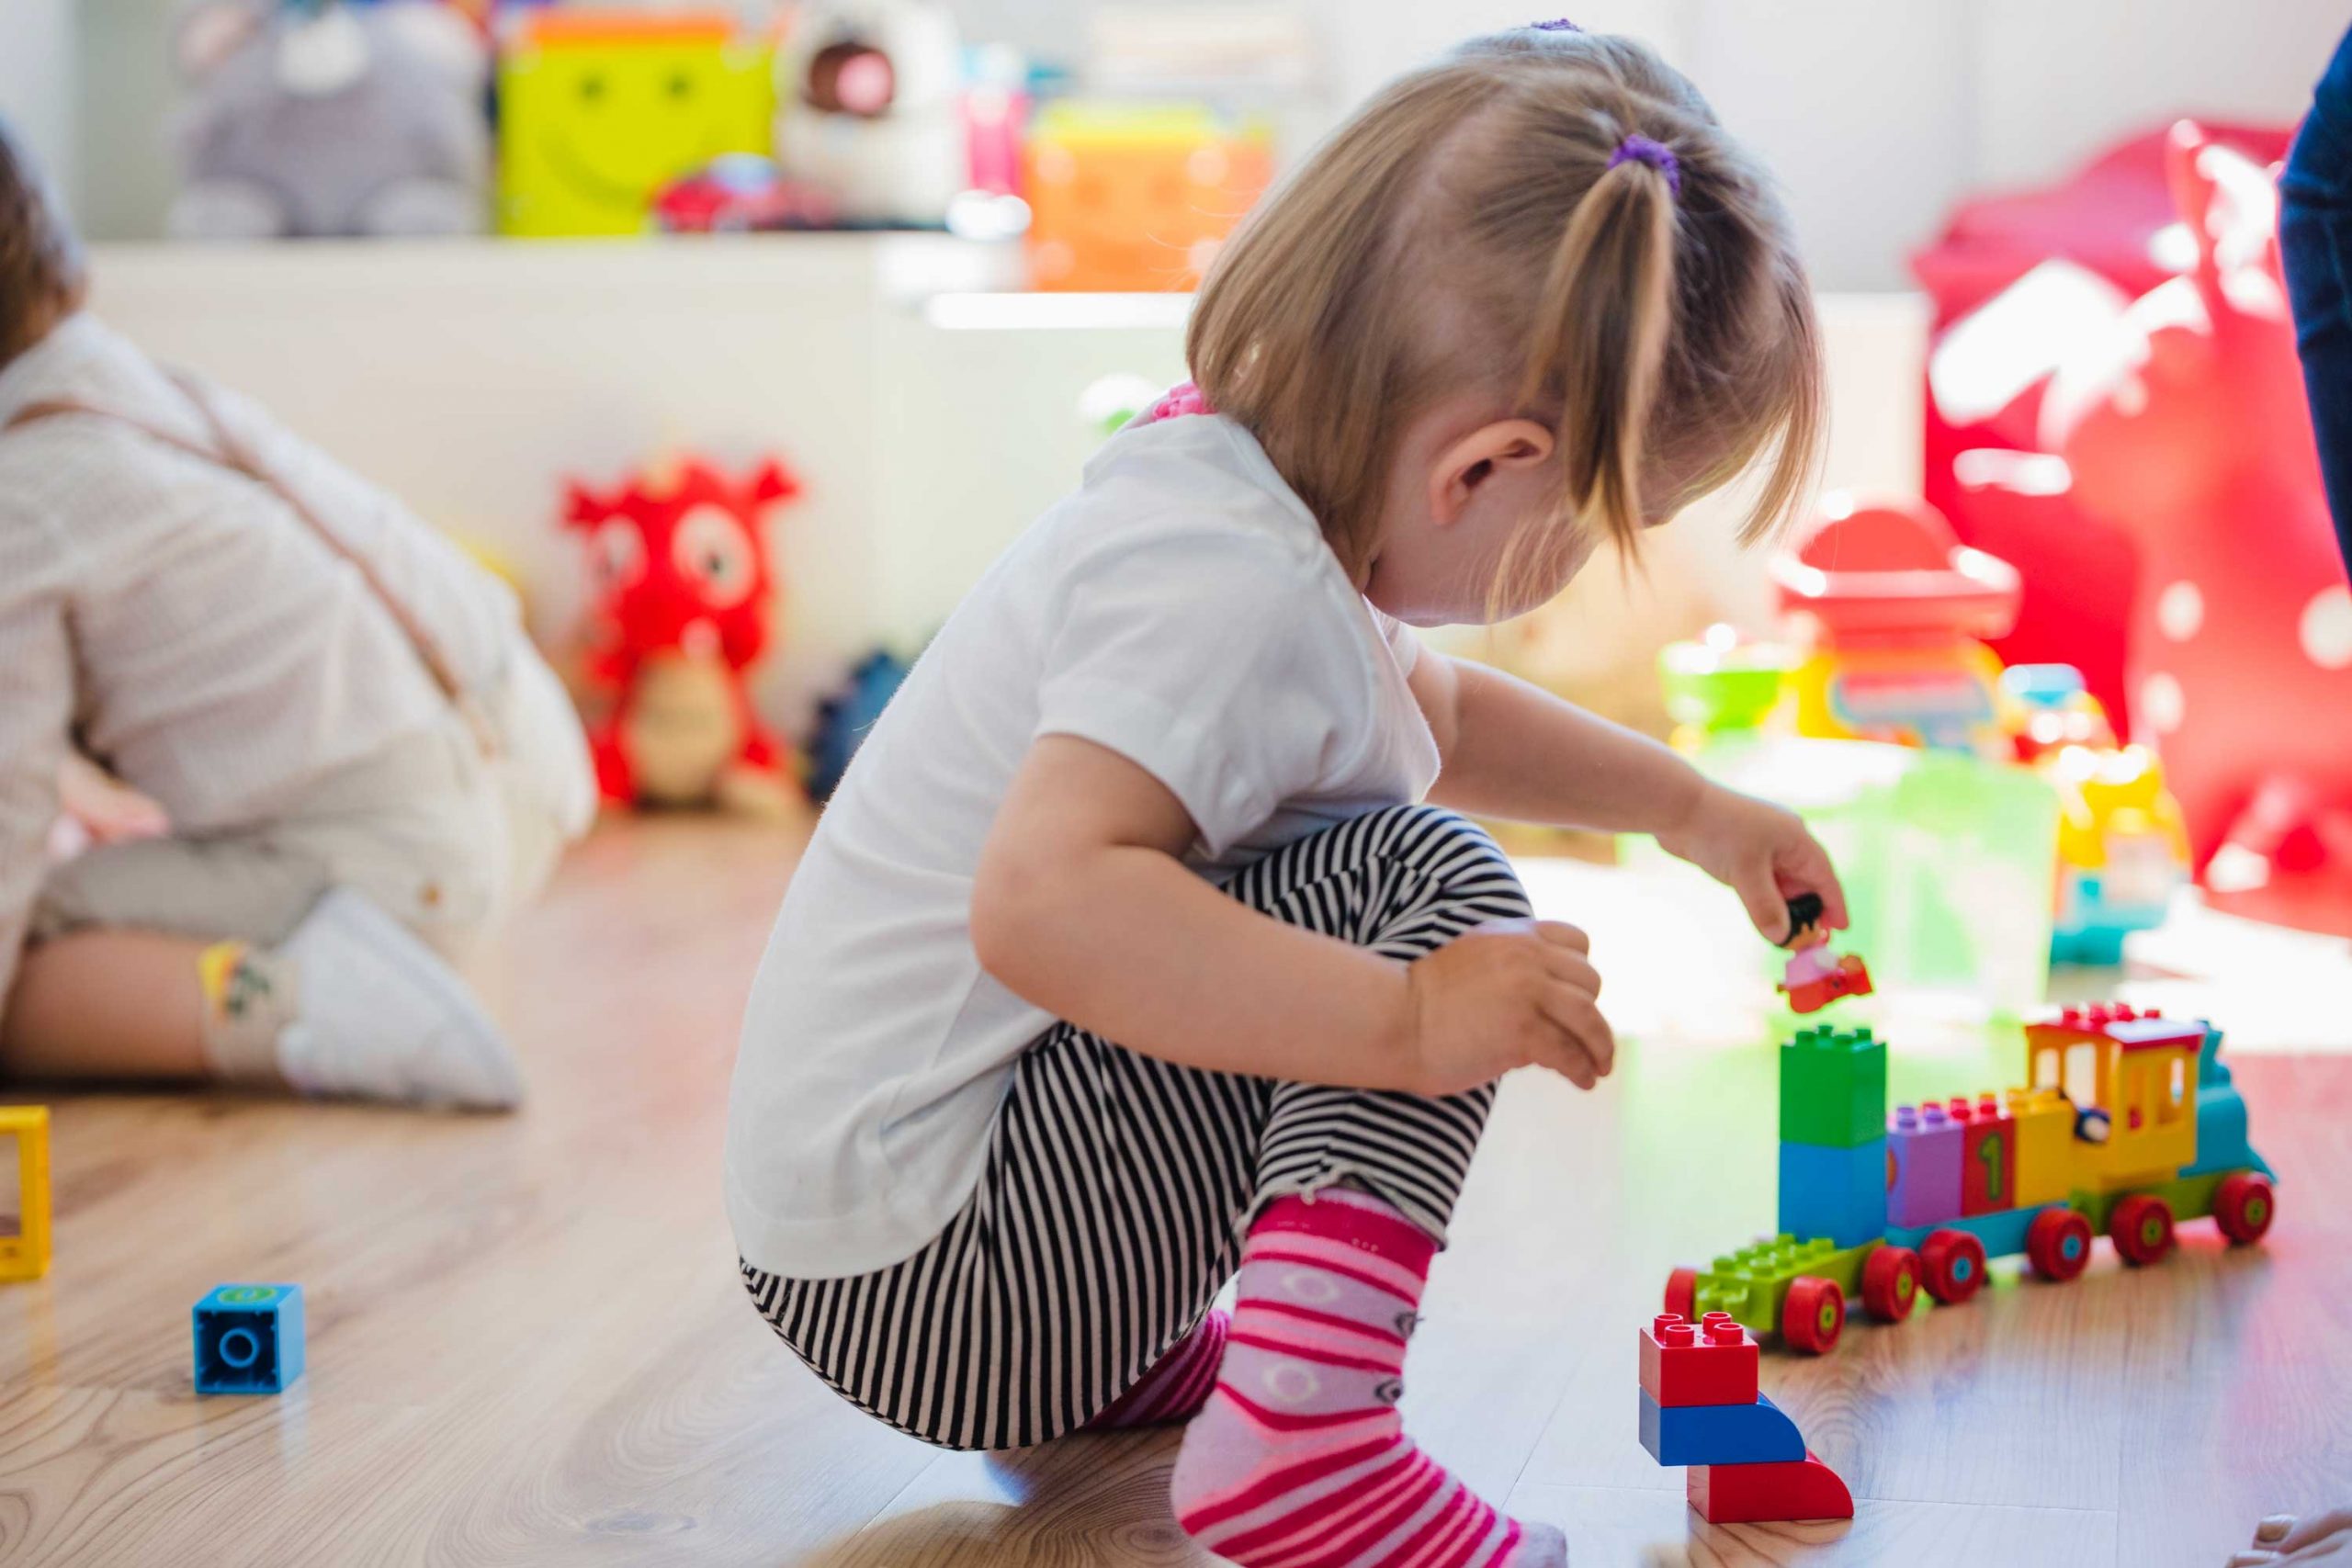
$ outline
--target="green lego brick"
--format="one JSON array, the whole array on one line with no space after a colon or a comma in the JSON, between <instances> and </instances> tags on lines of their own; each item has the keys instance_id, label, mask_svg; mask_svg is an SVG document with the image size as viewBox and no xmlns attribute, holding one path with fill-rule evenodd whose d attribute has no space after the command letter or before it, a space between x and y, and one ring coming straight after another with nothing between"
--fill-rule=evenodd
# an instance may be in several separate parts
<instances>
[{"instance_id":1,"label":"green lego brick","mask_svg":"<svg viewBox=\"0 0 2352 1568\"><path fill-rule=\"evenodd\" d=\"M1875 1239L1854 1247L1839 1248L1828 1238L1799 1239L1784 1233L1716 1258L1697 1275L1694 1303L1698 1312L1724 1311L1758 1336L1778 1332L1780 1314L1791 1284L1801 1275L1835 1280L1851 1300L1858 1297L1862 1263L1880 1243Z\"/></svg>"},{"instance_id":2,"label":"green lego brick","mask_svg":"<svg viewBox=\"0 0 2352 1568\"><path fill-rule=\"evenodd\" d=\"M1826 1025L1800 1030L1780 1051L1779 1089L1779 1134L1781 1141L1849 1149L1886 1134L1887 1067L1885 1048L1866 1027L1842 1031Z\"/></svg>"}]
</instances>

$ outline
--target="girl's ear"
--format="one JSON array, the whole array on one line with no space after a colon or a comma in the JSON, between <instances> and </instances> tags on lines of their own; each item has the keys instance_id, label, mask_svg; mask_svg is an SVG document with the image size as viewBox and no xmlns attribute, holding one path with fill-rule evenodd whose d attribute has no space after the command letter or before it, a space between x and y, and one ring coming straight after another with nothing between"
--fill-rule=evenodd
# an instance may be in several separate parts
<instances>
[{"instance_id":1,"label":"girl's ear","mask_svg":"<svg viewBox=\"0 0 2352 1568\"><path fill-rule=\"evenodd\" d=\"M1504 470L1534 468L1549 462L1555 451L1555 436L1547 427L1531 419L1514 418L1487 423L1456 440L1440 454L1430 469L1429 497L1431 518L1442 526L1456 522L1479 487Z\"/></svg>"}]
</instances>

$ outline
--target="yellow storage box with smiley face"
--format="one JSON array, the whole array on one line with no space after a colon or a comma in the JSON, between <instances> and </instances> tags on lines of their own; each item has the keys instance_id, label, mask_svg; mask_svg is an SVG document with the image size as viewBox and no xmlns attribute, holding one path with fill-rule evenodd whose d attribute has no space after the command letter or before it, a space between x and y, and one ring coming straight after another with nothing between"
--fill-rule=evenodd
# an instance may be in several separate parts
<instances>
[{"instance_id":1,"label":"yellow storage box with smiley face","mask_svg":"<svg viewBox=\"0 0 2352 1568\"><path fill-rule=\"evenodd\" d=\"M635 234L649 229L651 199L667 185L724 153L768 151L773 107L773 42L742 38L732 17L723 13L577 11L558 9L529 16L503 51L500 71L499 227L508 235L541 237Z\"/></svg>"}]
</instances>

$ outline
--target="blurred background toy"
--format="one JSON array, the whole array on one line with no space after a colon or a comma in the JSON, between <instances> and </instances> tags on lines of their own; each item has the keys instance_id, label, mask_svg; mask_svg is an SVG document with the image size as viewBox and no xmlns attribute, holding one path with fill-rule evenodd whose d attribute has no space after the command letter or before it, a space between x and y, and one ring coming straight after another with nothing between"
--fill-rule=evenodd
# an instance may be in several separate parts
<instances>
[{"instance_id":1,"label":"blurred background toy","mask_svg":"<svg viewBox=\"0 0 2352 1568\"><path fill-rule=\"evenodd\" d=\"M2352 931L2352 754L2340 716L2352 710L2352 600L2336 554L2276 254L2277 193L2266 170L2182 121L2166 148L2172 193L2195 246L2192 269L2153 288L2125 310L2117 333L2084 342L2058 367L2041 411L2044 443L2066 460L2083 510L2130 533L2143 564L2132 619L2128 670L2139 728L2156 741L2186 822L2193 863L2215 893L2266 893L2277 912Z\"/></svg>"},{"instance_id":2,"label":"blurred background toy","mask_svg":"<svg viewBox=\"0 0 2352 1568\"><path fill-rule=\"evenodd\" d=\"M775 161L752 152L728 153L660 190L652 203L652 215L660 229L669 232L746 232L831 228L838 220L838 207L830 193L806 182L790 179Z\"/></svg>"},{"instance_id":3,"label":"blurred background toy","mask_svg":"<svg viewBox=\"0 0 2352 1568\"><path fill-rule=\"evenodd\" d=\"M2052 785L2059 799L2059 886L2052 951L2055 962L2110 965L2121 963L2126 934L2160 925L2188 871L2188 845L2178 806L2165 787L2162 762L2148 746L2120 745L2098 701L2084 690L2081 673L2065 665L2018 665L2001 675L2006 727L2012 732L2018 758Z\"/></svg>"},{"instance_id":4,"label":"blurred background toy","mask_svg":"<svg viewBox=\"0 0 2352 1568\"><path fill-rule=\"evenodd\" d=\"M517 17L499 63L499 222L502 232L523 236L623 235L648 230L658 192L724 153L768 152L773 48L765 39L744 35L729 12L549 8Z\"/></svg>"},{"instance_id":5,"label":"blurred background toy","mask_svg":"<svg viewBox=\"0 0 2352 1568\"><path fill-rule=\"evenodd\" d=\"M2006 750L1994 697L2000 662L1980 639L2007 630L2019 599L2018 573L2007 562L1960 546L1942 516L1922 500L1866 500L1833 493L1812 528L1772 561L1772 572L1781 607L1807 652L1788 680L1788 698L1795 733L1829 739L1868 739L1997 756Z\"/></svg>"},{"instance_id":6,"label":"blurred background toy","mask_svg":"<svg viewBox=\"0 0 2352 1568\"><path fill-rule=\"evenodd\" d=\"M451 235L477 232L484 226L489 141L481 99L488 71L487 45L465 15L435 0L388 0L361 6L343 0L202 0L182 6L175 19L175 56L188 96L175 130L181 183L166 220L173 238L243 241L281 237Z\"/></svg>"},{"instance_id":7,"label":"blurred background toy","mask_svg":"<svg viewBox=\"0 0 2352 1568\"><path fill-rule=\"evenodd\" d=\"M1202 106L1091 103L1067 100L1044 106L1034 118L1027 148L1026 191L1031 212L1029 252L1034 285L1040 289L1088 291L1182 291L1196 287L1218 246L1272 179L1270 135L1262 125L1234 129Z\"/></svg>"},{"instance_id":8,"label":"blurred background toy","mask_svg":"<svg viewBox=\"0 0 2352 1568\"><path fill-rule=\"evenodd\" d=\"M787 174L830 194L844 223L867 226L941 227L952 202L970 183L963 96L962 51L954 17L945 6L921 0L851 0L806 6L796 15L776 62L775 147Z\"/></svg>"},{"instance_id":9,"label":"blurred background toy","mask_svg":"<svg viewBox=\"0 0 2352 1568\"><path fill-rule=\"evenodd\" d=\"M782 815L801 799L785 752L757 717L749 696L748 672L768 646L775 592L764 529L768 512L798 493L797 480L772 459L736 481L700 459L689 458L651 469L609 493L570 486L564 522L586 536L601 635L590 672L612 695L612 706L590 730L600 790L614 804L721 807L760 815Z\"/></svg>"},{"instance_id":10,"label":"blurred background toy","mask_svg":"<svg viewBox=\"0 0 2352 1568\"><path fill-rule=\"evenodd\" d=\"M859 661L840 689L820 702L807 750L807 781L810 797L820 802L828 800L838 786L852 759L908 674L911 665L888 649L876 649Z\"/></svg>"}]
</instances>

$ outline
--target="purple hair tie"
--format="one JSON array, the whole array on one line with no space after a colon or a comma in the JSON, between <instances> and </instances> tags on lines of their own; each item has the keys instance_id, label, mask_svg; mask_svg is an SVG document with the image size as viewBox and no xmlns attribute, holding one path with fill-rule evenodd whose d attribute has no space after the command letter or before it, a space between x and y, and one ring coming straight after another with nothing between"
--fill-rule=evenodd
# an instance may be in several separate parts
<instances>
[{"instance_id":1,"label":"purple hair tie","mask_svg":"<svg viewBox=\"0 0 2352 1568\"><path fill-rule=\"evenodd\" d=\"M1580 32L1584 30L1581 27L1567 18L1563 17L1550 20L1534 22L1528 25L1534 30Z\"/></svg>"},{"instance_id":2,"label":"purple hair tie","mask_svg":"<svg viewBox=\"0 0 2352 1568\"><path fill-rule=\"evenodd\" d=\"M1610 157L1606 167L1612 170L1622 164L1631 161L1645 164L1663 174L1672 195L1679 199L1681 188L1679 163L1673 152L1662 143L1635 132L1625 137Z\"/></svg>"}]
</instances>

